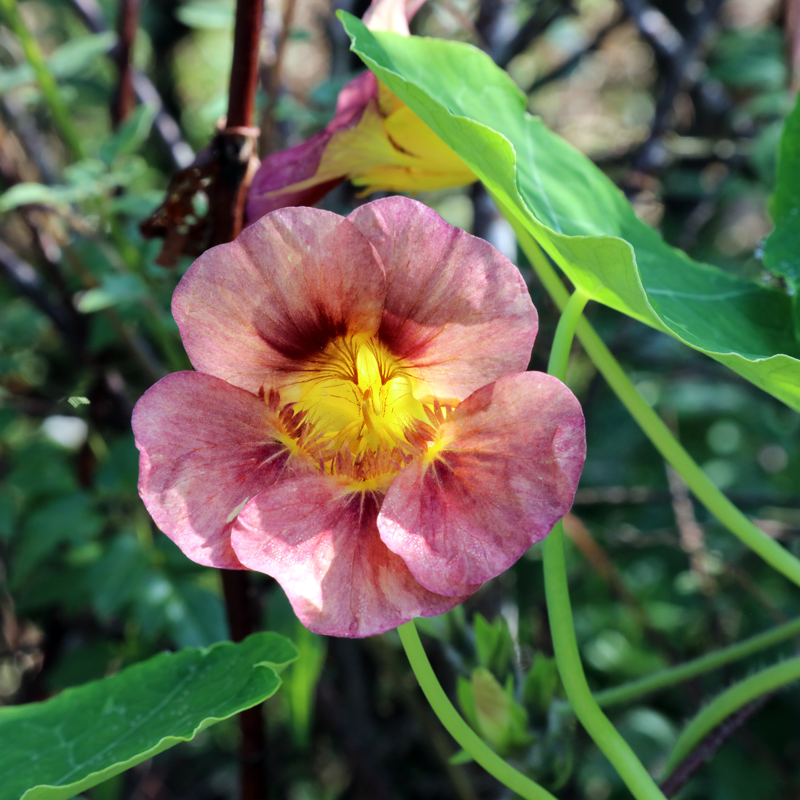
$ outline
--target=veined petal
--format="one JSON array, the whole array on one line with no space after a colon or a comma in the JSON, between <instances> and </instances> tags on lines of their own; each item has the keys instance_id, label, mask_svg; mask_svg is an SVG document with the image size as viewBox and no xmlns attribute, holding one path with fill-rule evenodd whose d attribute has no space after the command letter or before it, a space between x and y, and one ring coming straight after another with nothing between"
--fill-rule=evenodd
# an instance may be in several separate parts
<instances>
[{"instance_id":1,"label":"veined petal","mask_svg":"<svg viewBox=\"0 0 800 800\"><path fill-rule=\"evenodd\" d=\"M433 210L408 198L391 197L361 206L348 217L374 245L386 269L387 295L379 336L394 354L409 364L431 392L441 397L463 399L480 387L504 375L524 371L528 365L539 319L518 269L488 243L446 223Z\"/></svg>"},{"instance_id":2,"label":"veined petal","mask_svg":"<svg viewBox=\"0 0 800 800\"><path fill-rule=\"evenodd\" d=\"M244 566L274 576L284 589L299 619L312 631L333 636L364 637L391 629L417 616L433 616L448 610L464 600L464 596L479 587L473 586L459 596L444 597L428 591L416 582L401 558L388 550L381 540L376 524L380 500L369 493L344 491L331 476L315 475L277 484L251 500L240 514L232 531L233 548Z\"/></svg>"},{"instance_id":3,"label":"veined petal","mask_svg":"<svg viewBox=\"0 0 800 800\"><path fill-rule=\"evenodd\" d=\"M217 246L204 253L189 269L174 293L172 307L187 353L196 368L256 394L262 388L277 388L338 335L373 335L379 327L385 293L384 270L372 245L348 220L330 212L307 208L289 208L276 211L245 229L234 242Z\"/></svg>"},{"instance_id":4,"label":"veined petal","mask_svg":"<svg viewBox=\"0 0 800 800\"><path fill-rule=\"evenodd\" d=\"M282 477L287 469L288 451L274 439L275 430L268 418L268 408L264 401L215 377L195 372L180 372L169 375L148 390L135 406L132 422L140 458L139 492L145 505L159 528L172 539L189 558L203 565L232 569L243 568L230 546L230 530L233 520L245 502Z\"/></svg>"},{"instance_id":5,"label":"veined petal","mask_svg":"<svg viewBox=\"0 0 800 800\"><path fill-rule=\"evenodd\" d=\"M456 596L506 570L534 543L544 538L571 506L585 456L584 418L578 401L561 381L541 373L526 373L504 377L470 395L440 427L430 452L420 457L398 474L387 493L378 520L381 537L388 548L402 557L416 579L431 592Z\"/></svg>"}]
</instances>

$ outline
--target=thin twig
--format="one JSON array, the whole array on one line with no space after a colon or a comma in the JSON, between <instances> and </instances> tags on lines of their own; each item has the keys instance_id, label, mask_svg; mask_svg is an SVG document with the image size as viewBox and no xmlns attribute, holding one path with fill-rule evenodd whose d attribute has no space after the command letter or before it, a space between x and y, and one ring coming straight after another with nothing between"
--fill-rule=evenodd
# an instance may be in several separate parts
<instances>
[{"instance_id":1,"label":"thin twig","mask_svg":"<svg viewBox=\"0 0 800 800\"><path fill-rule=\"evenodd\" d=\"M592 568L608 586L621 602L627 606L636 622L652 645L664 655L669 662L677 661L677 655L671 645L652 623L644 607L637 597L628 589L613 562L598 544L585 524L572 512L563 517L564 531Z\"/></svg>"},{"instance_id":2,"label":"thin twig","mask_svg":"<svg viewBox=\"0 0 800 800\"><path fill-rule=\"evenodd\" d=\"M65 311L53 302L48 295L35 269L26 261L19 256L4 243L0 240L0 269L7 279L19 293L26 297L49 318L69 342L75 342L77 334L73 321Z\"/></svg>"},{"instance_id":3,"label":"thin twig","mask_svg":"<svg viewBox=\"0 0 800 800\"><path fill-rule=\"evenodd\" d=\"M439 6L452 16L457 23L471 36L474 41L475 45L484 51L488 49L488 44L480 26L480 16L486 3L481 2L481 12L479 12L479 20L478 24L473 23L468 14L458 7L456 3L451 0L438 0ZM488 0L491 4L498 5L496 0Z\"/></svg>"},{"instance_id":4,"label":"thin twig","mask_svg":"<svg viewBox=\"0 0 800 800\"><path fill-rule=\"evenodd\" d=\"M117 24L118 42L114 53L119 75L117 93L112 104L112 119L114 127L118 127L134 110L136 99L133 78L133 70L132 59L134 42L138 25L140 6L140 0L120 0L118 19Z\"/></svg>"},{"instance_id":5,"label":"thin twig","mask_svg":"<svg viewBox=\"0 0 800 800\"><path fill-rule=\"evenodd\" d=\"M713 592L715 584L708 571L708 553L706 548L703 528L698 523L695 515L694 508L687 485L680 475L670 465L665 464L672 501L673 511L680 536L681 548L689 556L691 571L699 578L703 592L709 594Z\"/></svg>"},{"instance_id":6,"label":"thin twig","mask_svg":"<svg viewBox=\"0 0 800 800\"><path fill-rule=\"evenodd\" d=\"M540 2L536 6L532 14L520 28L516 35L501 51L495 55L495 61L500 67L505 68L513 58L526 50L530 44L546 30L556 20L566 15L577 13L571 2Z\"/></svg>"},{"instance_id":7,"label":"thin twig","mask_svg":"<svg viewBox=\"0 0 800 800\"><path fill-rule=\"evenodd\" d=\"M678 766L661 785L661 790L667 798L673 797L700 768L736 731L772 697L774 693L769 693L748 704L727 719L702 741L697 746Z\"/></svg>"},{"instance_id":8,"label":"thin twig","mask_svg":"<svg viewBox=\"0 0 800 800\"><path fill-rule=\"evenodd\" d=\"M46 184L55 184L58 180L59 170L51 154L50 148L46 143L33 118L27 112L23 103L15 97L13 93L9 93L0 98L0 106L11 124L10 126L31 162L36 165L41 181Z\"/></svg>"},{"instance_id":9,"label":"thin twig","mask_svg":"<svg viewBox=\"0 0 800 800\"><path fill-rule=\"evenodd\" d=\"M262 127L260 143L260 151L262 156L271 152L274 146L275 128L275 112L281 87L284 59L296 8L296 0L286 0L281 28L275 48L275 57L269 73L267 105L262 116Z\"/></svg>"},{"instance_id":10,"label":"thin twig","mask_svg":"<svg viewBox=\"0 0 800 800\"><path fill-rule=\"evenodd\" d=\"M627 16L633 21L642 37L649 43L658 58L667 61L675 59L683 44L683 38L663 13L643 0L619 0L622 7Z\"/></svg>"},{"instance_id":11,"label":"thin twig","mask_svg":"<svg viewBox=\"0 0 800 800\"><path fill-rule=\"evenodd\" d=\"M600 29L589 43L558 66L533 82L529 88L525 90L527 94L531 94L552 82L568 75L579 63L585 56L599 49L608 34L615 30L624 19L619 17L608 23Z\"/></svg>"},{"instance_id":12,"label":"thin twig","mask_svg":"<svg viewBox=\"0 0 800 800\"><path fill-rule=\"evenodd\" d=\"M660 60L665 64L666 77L656 107L648 138L641 146L633 160L632 169L639 173L650 173L658 164L656 155L663 136L669 127L675 99L685 83L696 80L693 67L697 50L707 35L712 24L725 0L707 0L695 16L690 28L684 38L680 35L662 13L641 0L620 0L624 8L634 21L643 37L651 44Z\"/></svg>"},{"instance_id":13,"label":"thin twig","mask_svg":"<svg viewBox=\"0 0 800 800\"><path fill-rule=\"evenodd\" d=\"M194 151L183 139L178 124L166 110L162 99L154 84L145 74L134 70L132 78L134 91L139 102L156 110L156 114L153 126L157 137L170 159L174 169L186 168L194 159ZM110 30L97 0L69 0L70 5L87 28L94 33L100 33Z\"/></svg>"},{"instance_id":14,"label":"thin twig","mask_svg":"<svg viewBox=\"0 0 800 800\"><path fill-rule=\"evenodd\" d=\"M267 777L267 741L261 704L239 713L239 723L241 735L240 752L240 800L262 800L266 797ZM257 600L247 571L221 570L222 583L230 635L233 641L239 642L260 628Z\"/></svg>"}]
</instances>

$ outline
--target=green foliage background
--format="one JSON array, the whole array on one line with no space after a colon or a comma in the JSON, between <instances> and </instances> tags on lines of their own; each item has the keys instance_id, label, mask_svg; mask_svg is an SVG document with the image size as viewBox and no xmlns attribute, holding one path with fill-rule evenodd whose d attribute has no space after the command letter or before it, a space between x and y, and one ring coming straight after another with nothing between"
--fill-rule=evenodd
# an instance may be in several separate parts
<instances>
[{"instance_id":1,"label":"green foliage background","mask_svg":"<svg viewBox=\"0 0 800 800\"><path fill-rule=\"evenodd\" d=\"M430 2L415 22L416 31L443 39L484 43L497 60L533 14L544 24L507 65L514 84L502 77L487 95L484 66L473 77L447 72L447 41L400 46L380 35L372 64L399 95L403 86L394 74L412 73L447 110L428 109L442 136L472 137L491 191L508 198L526 221L532 211L572 278L592 288L591 320L641 391L719 487L795 554L800 556L800 424L797 383L779 374L799 352L791 321L797 305L787 292L798 276L780 266L795 239L769 239L762 261L781 125L793 105L786 83L782 20L768 3L752 3L750 15L727 8L704 42L698 79L681 93L658 167L641 176L631 169L663 89L666 67L630 21L623 21L592 50L593 37L620 12L614 0L575 3L512 1L504 11L505 37L493 37L477 6ZM85 153L77 162L64 147L15 37L0 24L0 239L25 265L0 276L0 704L34 702L177 648L207 647L228 638L218 575L189 561L153 526L136 493L137 457L129 425L132 404L163 372L189 368L168 305L188 259L171 271L155 264L159 243L142 241L137 225L158 205L176 164L153 131L154 108L144 105L116 131L109 112L118 79L107 52L115 34L90 33L67 0L24 0L20 10L44 51ZM578 638L593 689L610 688L762 631L800 614L798 591L738 543L692 501L577 347L567 379L586 409L589 456L578 496L568 556ZM301 629L276 584L258 578L264 627L295 640L300 658L282 673L283 689L266 703L275 798L495 798L502 790L479 769L459 758L416 691L394 633L363 642L326 641ZM517 565L449 615L420 624L443 682L471 723L493 746L564 799L613 800L628 797L615 773L569 715L552 664L539 550L534 547ZM226 105L233 5L219 0L144 4L133 60L150 76L189 146L204 147ZM800 794L800 698L792 686L755 714L681 793L682 800L783 800ZM327 3L300 3L291 29L280 95L259 95L260 110L274 122L272 147L283 147L316 132L330 117L338 90L360 67ZM229 719L90 791L92 799L235 797L237 728ZM791 639L777 648L609 713L649 769L659 772L685 720L733 681L797 649ZM764 301L729 316L658 293L703 272L638 221L611 182L625 188L636 212L695 260L719 267L714 286L750 287ZM453 223L506 244L509 232L475 188L419 195ZM543 115L524 123L546 158L517 161L521 171L498 174L494 157L508 145L462 117L500 127L509 105ZM531 367L544 370L558 314L521 253L516 256L542 320ZM778 187L771 208L776 221L792 214L796 184L790 174ZM691 24L690 3L664 0L658 7L681 32ZM345 185L324 200L326 207L345 214L362 200ZM585 50L571 71L528 92L553 69ZM548 192L537 191L534 162L546 173ZM587 154L581 157L548 130L561 134ZM516 119L501 131L516 145ZM104 18L114 21L116 4L103 2ZM635 256L642 281L630 280Z\"/></svg>"}]
</instances>

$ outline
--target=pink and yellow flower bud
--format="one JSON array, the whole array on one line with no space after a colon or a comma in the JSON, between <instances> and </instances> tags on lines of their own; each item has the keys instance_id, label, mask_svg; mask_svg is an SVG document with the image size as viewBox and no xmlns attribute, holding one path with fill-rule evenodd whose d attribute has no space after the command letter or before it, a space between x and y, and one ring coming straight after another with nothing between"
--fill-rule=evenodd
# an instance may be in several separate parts
<instances>
[{"instance_id":1,"label":"pink and yellow flower bud","mask_svg":"<svg viewBox=\"0 0 800 800\"><path fill-rule=\"evenodd\" d=\"M334 118L322 132L295 147L269 155L262 163L252 182L248 197L247 215L250 222L278 208L314 204L345 178L361 189L364 196L380 191L404 193L464 186L474 182L477 178L466 165L430 128L371 73L365 73L349 83L340 93ZM408 35L408 20L422 3L416 0L407 5L396 0L376 0L365 15L364 21L372 30L390 30Z\"/></svg>"}]
</instances>

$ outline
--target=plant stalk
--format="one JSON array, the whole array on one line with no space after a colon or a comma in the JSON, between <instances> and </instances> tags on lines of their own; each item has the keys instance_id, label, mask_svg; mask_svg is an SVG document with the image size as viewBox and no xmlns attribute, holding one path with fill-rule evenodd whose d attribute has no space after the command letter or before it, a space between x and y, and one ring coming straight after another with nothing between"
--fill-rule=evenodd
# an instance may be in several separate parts
<instances>
[{"instance_id":1,"label":"plant stalk","mask_svg":"<svg viewBox=\"0 0 800 800\"><path fill-rule=\"evenodd\" d=\"M560 520L543 542L543 562L546 599L554 650L559 673L570 703L580 722L617 771L628 788L637 800L664 800L664 796L636 755L601 710L588 685L580 658L574 627L565 561L563 524ZM588 298L581 291L576 291L564 306L556 331L547 373L564 381L569 354L576 329Z\"/></svg>"},{"instance_id":2,"label":"plant stalk","mask_svg":"<svg viewBox=\"0 0 800 800\"><path fill-rule=\"evenodd\" d=\"M673 435L658 415L640 395L617 361L585 318L581 318L576 326L577 336L587 354L620 400L667 462L679 473L689 488L714 516L745 544L771 566L796 585L800 586L800 560L762 531L737 508L713 483ZM512 225L522 248L543 284L559 308L566 307L569 294L538 244L500 200L495 198L504 214Z\"/></svg>"},{"instance_id":3,"label":"plant stalk","mask_svg":"<svg viewBox=\"0 0 800 800\"><path fill-rule=\"evenodd\" d=\"M596 701L603 707L632 701L660 689L672 686L767 649L800 633L800 619L796 619L763 633L677 666L665 669L644 678L595 694Z\"/></svg>"},{"instance_id":4,"label":"plant stalk","mask_svg":"<svg viewBox=\"0 0 800 800\"><path fill-rule=\"evenodd\" d=\"M698 744L716 728L745 706L765 695L800 679L800 656L796 656L765 669L739 682L712 700L689 723L679 737L665 767L665 774L669 775L691 752Z\"/></svg>"},{"instance_id":5,"label":"plant stalk","mask_svg":"<svg viewBox=\"0 0 800 800\"><path fill-rule=\"evenodd\" d=\"M460 715L448 698L438 680L425 653L413 620L399 626L398 631L413 671L426 698L442 724L459 745L468 753L488 772L499 781L526 800L557 800L553 795L518 771L505 761L487 745Z\"/></svg>"}]
</instances>

